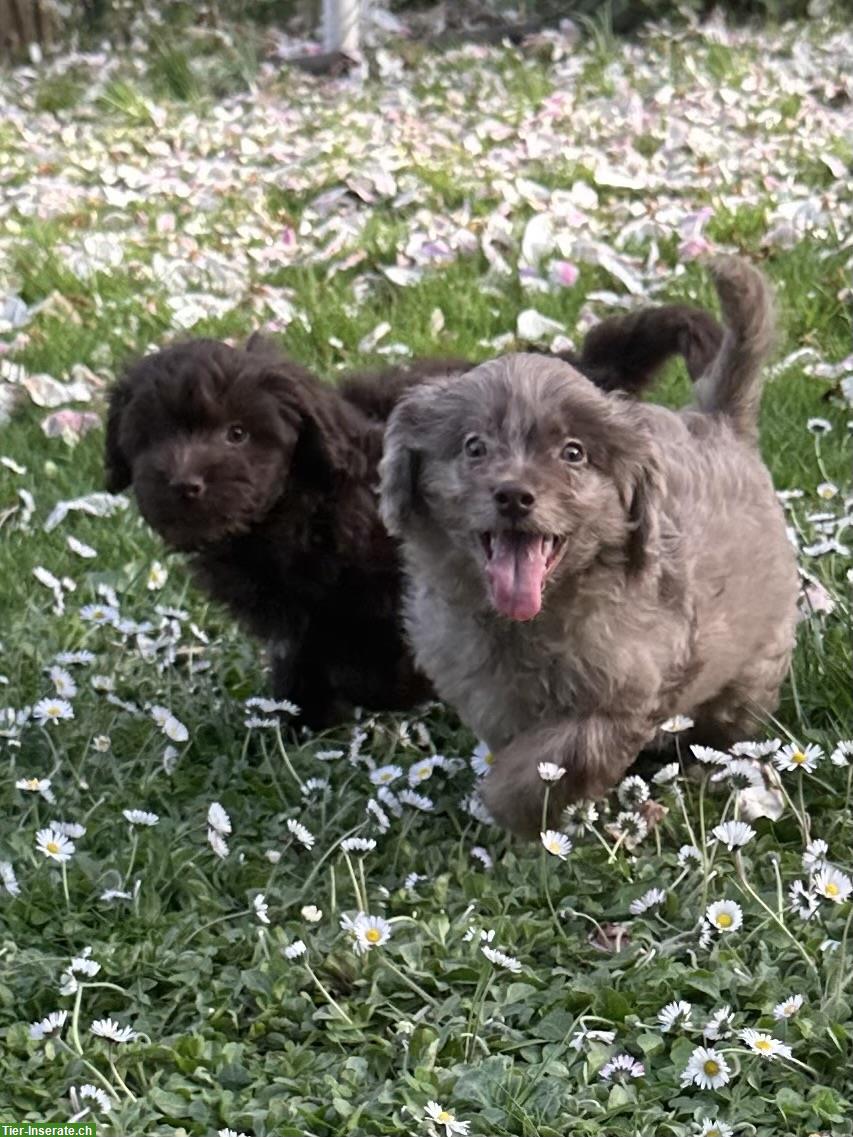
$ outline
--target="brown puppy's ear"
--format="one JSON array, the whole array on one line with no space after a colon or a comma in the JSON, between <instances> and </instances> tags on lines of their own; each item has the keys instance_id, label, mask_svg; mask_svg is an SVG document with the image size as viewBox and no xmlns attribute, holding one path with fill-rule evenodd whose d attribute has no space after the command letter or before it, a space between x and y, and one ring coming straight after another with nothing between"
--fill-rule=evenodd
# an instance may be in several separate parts
<instances>
[{"instance_id":1,"label":"brown puppy's ear","mask_svg":"<svg viewBox=\"0 0 853 1137\"><path fill-rule=\"evenodd\" d=\"M347 476L361 479L366 475L372 451L374 459L378 457L379 441L370 437L370 427L358 410L345 401L334 388L325 384L305 368L289 361L283 361L266 371L261 384L275 397L282 419L297 432L297 441L291 464L291 475L319 484L330 485L336 477Z\"/></svg>"},{"instance_id":2,"label":"brown puppy's ear","mask_svg":"<svg viewBox=\"0 0 853 1137\"><path fill-rule=\"evenodd\" d=\"M129 382L122 380L111 388L109 396L104 455L106 489L111 493L117 493L129 486L132 480L132 472L129 458L122 447L120 439L122 420L132 397L132 388Z\"/></svg>"}]
</instances>

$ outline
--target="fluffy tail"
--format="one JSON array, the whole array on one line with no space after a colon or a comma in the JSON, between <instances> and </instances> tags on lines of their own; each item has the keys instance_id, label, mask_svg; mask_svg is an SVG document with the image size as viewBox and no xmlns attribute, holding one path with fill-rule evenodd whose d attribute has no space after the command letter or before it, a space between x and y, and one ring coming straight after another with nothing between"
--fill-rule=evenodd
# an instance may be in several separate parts
<instances>
[{"instance_id":1,"label":"fluffy tail","mask_svg":"<svg viewBox=\"0 0 853 1137\"><path fill-rule=\"evenodd\" d=\"M709 414L725 416L739 436L751 442L757 442L759 409L763 383L763 365L772 348L775 334L775 311L770 286L763 274L744 260L735 256L722 256L714 259L710 268L721 305L726 331L721 349L709 371L695 386L696 403L699 409Z\"/></svg>"},{"instance_id":2,"label":"fluffy tail","mask_svg":"<svg viewBox=\"0 0 853 1137\"><path fill-rule=\"evenodd\" d=\"M705 310L681 304L645 308L623 315L606 318L592 328L583 342L579 356L561 355L603 390L640 394L654 383L664 365L672 356L680 354L684 359L691 379L695 381L704 373L718 353L724 334L723 329L714 317Z\"/></svg>"}]
</instances>

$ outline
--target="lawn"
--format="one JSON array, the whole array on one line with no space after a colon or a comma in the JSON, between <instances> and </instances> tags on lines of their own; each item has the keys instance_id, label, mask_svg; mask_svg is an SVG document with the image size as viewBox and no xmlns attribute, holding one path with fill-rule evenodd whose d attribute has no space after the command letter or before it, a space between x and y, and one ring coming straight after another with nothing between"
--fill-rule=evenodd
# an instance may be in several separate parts
<instances>
[{"instance_id":1,"label":"lawn","mask_svg":"<svg viewBox=\"0 0 853 1137\"><path fill-rule=\"evenodd\" d=\"M564 28L518 48L468 46L434 55L410 42L385 44L364 76L326 83L279 66L272 43L239 28L132 37L128 50L79 53L0 75L0 637L0 804L0 1122L96 1118L101 1133L134 1135L520 1134L524 1137L853 1134L851 822L850 479L853 98L850 25L827 16L778 28L647 28L635 42ZM780 338L762 413L762 443L799 549L805 595L793 674L765 747L668 766L648 783L629 777L612 800L567 816L560 855L512 841L488 823L473 792L484 765L475 740L448 710L365 719L296 745L252 699L267 692L260 651L192 587L180 558L169 558L126 499L102 497L103 390L126 359L184 334L241 337L260 326L332 381L340 368L431 352L486 358L512 346L522 311L548 318L541 334L579 339L594 318L628 304L673 299L714 302L701 253L736 248L762 264L778 291ZM690 396L685 372L673 365L655 396L678 405Z\"/></svg>"}]
</instances>

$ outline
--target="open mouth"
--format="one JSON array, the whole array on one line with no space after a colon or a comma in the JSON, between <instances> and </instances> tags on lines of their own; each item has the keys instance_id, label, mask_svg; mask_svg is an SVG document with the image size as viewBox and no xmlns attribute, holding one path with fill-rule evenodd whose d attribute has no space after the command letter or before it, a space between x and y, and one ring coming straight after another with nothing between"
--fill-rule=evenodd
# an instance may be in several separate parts
<instances>
[{"instance_id":1,"label":"open mouth","mask_svg":"<svg viewBox=\"0 0 853 1137\"><path fill-rule=\"evenodd\" d=\"M498 612L514 620L525 621L534 618L541 609L542 596L548 577L564 554L566 546L565 539L553 534L532 533L517 529L483 533L480 538L486 559L486 573L490 587L492 603Z\"/></svg>"}]
</instances>

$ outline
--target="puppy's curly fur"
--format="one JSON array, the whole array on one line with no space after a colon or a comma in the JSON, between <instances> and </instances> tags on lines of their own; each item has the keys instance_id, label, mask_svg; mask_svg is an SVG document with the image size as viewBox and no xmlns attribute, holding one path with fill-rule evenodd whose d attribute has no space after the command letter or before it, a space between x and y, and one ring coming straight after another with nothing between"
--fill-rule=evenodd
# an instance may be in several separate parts
<instances>
[{"instance_id":1,"label":"puppy's curly fur","mask_svg":"<svg viewBox=\"0 0 853 1137\"><path fill-rule=\"evenodd\" d=\"M567 773L550 787L551 818L570 800L599 795L617 782L642 748L655 742L661 722L678 712L696 720L695 739L718 743L746 737L776 704L793 646L797 588L795 560L778 502L755 442L762 367L773 329L770 295L762 275L737 258L723 258L712 268L728 327L721 352L697 388L698 409L677 412L604 394L567 364L532 355L515 355L484 364L456 381L431 382L408 392L390 418L382 464L382 514L391 532L402 538L409 583L404 615L417 662L434 682L437 691L494 750L494 765L484 784L484 800L501 824L529 835L541 826L544 792L537 763L550 760Z\"/></svg>"},{"instance_id":2,"label":"puppy's curly fur","mask_svg":"<svg viewBox=\"0 0 853 1137\"><path fill-rule=\"evenodd\" d=\"M456 376L473 365L464 360L423 360L395 369L345 376L335 390L295 363L282 359L271 343L255 335L242 350L211 340L189 341L152 354L131 367L111 393L106 442L107 485L113 493L132 483L142 515L172 549L188 552L196 581L216 600L226 605L248 630L270 644L275 696L293 699L302 709L301 721L317 729L347 716L356 704L374 709L406 709L432 695L430 683L415 668L401 631L399 566L396 545L379 521L375 489L384 423L404 390L438 376ZM690 363L702 355L707 364L714 355L716 321L700 309L666 306L602 322L589 338L577 363L605 385L615 383L635 393L649 385L668 357L681 350Z\"/></svg>"}]
</instances>

